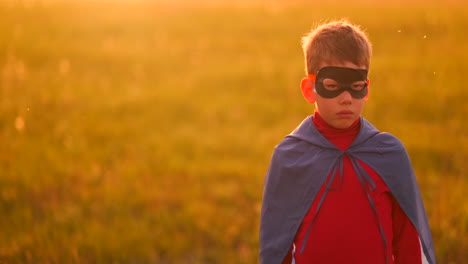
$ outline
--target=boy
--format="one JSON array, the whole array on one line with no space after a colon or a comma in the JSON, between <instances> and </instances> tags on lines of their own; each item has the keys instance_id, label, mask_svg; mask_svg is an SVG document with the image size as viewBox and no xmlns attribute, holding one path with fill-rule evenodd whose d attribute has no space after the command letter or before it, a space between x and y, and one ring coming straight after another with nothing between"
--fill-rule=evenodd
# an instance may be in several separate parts
<instances>
[{"instance_id":1,"label":"boy","mask_svg":"<svg viewBox=\"0 0 468 264\"><path fill-rule=\"evenodd\" d=\"M381 133L360 115L369 93L369 81L367 77L370 62L371 46L364 32L344 19L321 25L303 38L303 46L308 77L302 80L301 87L305 99L316 106L314 115L307 118L275 148L265 182L260 227L260 264L293 263L297 264L312 263L316 264L351 263L368 264L417 263L436 263L431 235L425 211L415 177L405 149L400 141L388 133Z\"/></svg>"}]
</instances>

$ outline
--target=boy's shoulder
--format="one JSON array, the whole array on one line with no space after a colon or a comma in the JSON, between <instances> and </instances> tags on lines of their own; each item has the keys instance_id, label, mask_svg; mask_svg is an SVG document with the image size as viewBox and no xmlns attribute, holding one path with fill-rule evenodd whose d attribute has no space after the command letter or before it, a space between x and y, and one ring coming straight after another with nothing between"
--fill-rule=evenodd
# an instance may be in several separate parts
<instances>
[{"instance_id":1,"label":"boy's shoulder","mask_svg":"<svg viewBox=\"0 0 468 264\"><path fill-rule=\"evenodd\" d=\"M310 149L310 144L309 144L305 141L298 138L293 137L289 136L287 136L281 140L279 144L277 144L274 148L274 152L277 153L287 154L291 155L298 154L302 154Z\"/></svg>"},{"instance_id":2,"label":"boy's shoulder","mask_svg":"<svg viewBox=\"0 0 468 264\"><path fill-rule=\"evenodd\" d=\"M405 150L405 147L403 143L394 135L390 133L386 132L379 132L369 139L368 143L367 141L366 143L374 147L384 149L391 148L389 149L400 150Z\"/></svg>"},{"instance_id":3,"label":"boy's shoulder","mask_svg":"<svg viewBox=\"0 0 468 264\"><path fill-rule=\"evenodd\" d=\"M403 143L394 135L390 133L386 132L382 132L379 130L371 123L367 120L361 116L361 125L360 132L353 145L360 145L360 147L370 147L374 148L378 150L394 150L405 151L405 147Z\"/></svg>"}]
</instances>

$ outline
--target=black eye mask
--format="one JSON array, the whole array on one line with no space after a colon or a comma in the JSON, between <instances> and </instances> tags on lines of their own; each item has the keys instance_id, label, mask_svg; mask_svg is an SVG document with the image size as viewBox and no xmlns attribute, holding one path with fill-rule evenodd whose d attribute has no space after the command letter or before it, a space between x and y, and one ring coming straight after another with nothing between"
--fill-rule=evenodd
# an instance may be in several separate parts
<instances>
[{"instance_id":1,"label":"black eye mask","mask_svg":"<svg viewBox=\"0 0 468 264\"><path fill-rule=\"evenodd\" d=\"M368 94L367 77L368 70L362 69L356 69L341 67L324 67L319 70L316 76L315 81L315 89L318 94L322 97L327 98L332 98L336 97L345 91L349 92L353 98L360 99L364 98ZM331 79L337 82L339 89L333 90L329 90L325 88L323 82L326 79ZM360 81L364 81L364 86L361 90L352 89L351 86L354 83Z\"/></svg>"}]
</instances>

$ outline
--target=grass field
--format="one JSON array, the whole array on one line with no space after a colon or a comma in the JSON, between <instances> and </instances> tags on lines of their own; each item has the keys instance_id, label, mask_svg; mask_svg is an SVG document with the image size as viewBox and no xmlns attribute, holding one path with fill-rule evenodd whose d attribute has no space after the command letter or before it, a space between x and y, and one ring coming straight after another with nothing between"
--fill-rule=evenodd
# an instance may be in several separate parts
<instances>
[{"instance_id":1,"label":"grass field","mask_svg":"<svg viewBox=\"0 0 468 264\"><path fill-rule=\"evenodd\" d=\"M468 92L467 88L468 56L468 4L407 1L404 8L390 3L351 5L343 0L328 4L282 4L278 2L229 4L182 2L177 4L140 2L1 1L0 7L0 263L256 263L258 259L258 223L264 177L273 147L314 110L301 96L298 84L304 73L300 37L316 23L346 17L366 29L375 48L371 69L372 90L363 115L382 131L388 131L401 139L410 153L426 206L439 263L468 263L468 174Z\"/></svg>"}]
</instances>

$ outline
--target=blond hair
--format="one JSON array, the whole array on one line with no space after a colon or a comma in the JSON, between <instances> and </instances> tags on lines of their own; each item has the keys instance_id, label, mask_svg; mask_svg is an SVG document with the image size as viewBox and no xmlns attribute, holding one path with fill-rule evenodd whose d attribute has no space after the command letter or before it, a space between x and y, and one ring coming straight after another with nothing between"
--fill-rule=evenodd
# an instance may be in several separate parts
<instances>
[{"instance_id":1,"label":"blond hair","mask_svg":"<svg viewBox=\"0 0 468 264\"><path fill-rule=\"evenodd\" d=\"M341 20L322 24L313 29L302 38L302 45L305 58L306 74L315 74L319 69L321 63L343 62L348 61L360 66L364 66L369 68L372 49L371 44L363 30L359 26L351 24L348 20L343 19Z\"/></svg>"}]
</instances>

